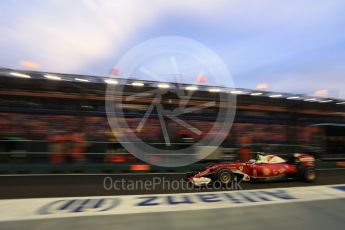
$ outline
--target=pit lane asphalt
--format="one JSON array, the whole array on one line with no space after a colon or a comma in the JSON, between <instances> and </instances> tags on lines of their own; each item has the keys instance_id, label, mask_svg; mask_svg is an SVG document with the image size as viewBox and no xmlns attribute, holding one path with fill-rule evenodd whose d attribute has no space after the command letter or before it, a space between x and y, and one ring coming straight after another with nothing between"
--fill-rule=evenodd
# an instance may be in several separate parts
<instances>
[{"instance_id":1,"label":"pit lane asphalt","mask_svg":"<svg viewBox=\"0 0 345 230\"><path fill-rule=\"evenodd\" d=\"M71 174L67 175L60 175L54 174L52 175L0 175L0 199L29 198L62 197L93 196L120 195L149 194L156 194L196 192L204 192L226 190L223 188L191 188L191 186L178 186L177 190L170 182L183 180L184 174L109 174L90 175L84 174L75 175ZM299 181L268 182L254 183L240 183L241 189L248 190L253 189L276 188L319 185L336 184L345 183L345 170L340 169L338 170L332 170L318 171L318 179L313 183L307 183ZM113 181L120 181L117 185L117 189L113 188L109 190L104 189L104 181L107 176L108 178L107 188L111 186L109 177ZM145 188L141 182L154 180L162 182ZM139 187L133 188L133 183L138 183ZM179 182L183 184L188 182Z\"/></svg>"},{"instance_id":2,"label":"pit lane asphalt","mask_svg":"<svg viewBox=\"0 0 345 230\"><path fill-rule=\"evenodd\" d=\"M171 212L148 213L121 215L97 216L75 217L50 219L0 222L0 229L30 229L41 230L45 229L56 230L66 229L83 230L92 230L97 229L108 230L118 229L125 230L138 229L159 230L163 229L167 230L184 229L194 230L207 229L246 229L261 230L276 229L283 230L300 229L323 230L343 229L345 222L344 218L345 206L345 199L337 199L333 200L323 200L303 202L244 207L220 209Z\"/></svg>"}]
</instances>

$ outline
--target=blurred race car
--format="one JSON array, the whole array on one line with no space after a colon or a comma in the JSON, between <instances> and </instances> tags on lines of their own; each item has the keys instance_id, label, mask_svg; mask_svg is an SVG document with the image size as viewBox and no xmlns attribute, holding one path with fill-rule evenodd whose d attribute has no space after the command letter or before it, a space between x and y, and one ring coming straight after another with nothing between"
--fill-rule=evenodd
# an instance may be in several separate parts
<instances>
[{"instance_id":1,"label":"blurred race car","mask_svg":"<svg viewBox=\"0 0 345 230\"><path fill-rule=\"evenodd\" d=\"M312 155L300 153L294 154L286 159L283 158L276 155L267 155L263 153L257 154L257 158L244 163L236 162L238 163L220 163L209 165L199 172L195 172L187 173L186 178L195 185L198 186L206 185L212 182L217 181L224 185L231 183L233 180L254 181L271 181L289 179L295 179L309 182L313 182L316 178L316 173L314 165L315 160Z\"/></svg>"}]
</instances>

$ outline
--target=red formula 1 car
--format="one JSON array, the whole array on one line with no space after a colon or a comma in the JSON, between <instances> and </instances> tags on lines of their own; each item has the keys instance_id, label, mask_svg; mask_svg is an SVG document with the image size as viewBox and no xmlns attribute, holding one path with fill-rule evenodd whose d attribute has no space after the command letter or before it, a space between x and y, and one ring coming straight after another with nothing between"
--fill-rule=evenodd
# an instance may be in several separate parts
<instances>
[{"instance_id":1,"label":"red formula 1 car","mask_svg":"<svg viewBox=\"0 0 345 230\"><path fill-rule=\"evenodd\" d=\"M244 181L268 181L290 179L296 179L308 182L313 182L316 178L316 172L314 166L314 162L315 160L313 156L308 154L296 153L286 159L284 159L276 155L272 155L258 154L256 161L253 159L243 163L219 163L210 165L204 168L202 171L198 172L186 173L187 180L198 186L206 185L212 182L218 181L225 185L231 183L235 178Z\"/></svg>"}]
</instances>

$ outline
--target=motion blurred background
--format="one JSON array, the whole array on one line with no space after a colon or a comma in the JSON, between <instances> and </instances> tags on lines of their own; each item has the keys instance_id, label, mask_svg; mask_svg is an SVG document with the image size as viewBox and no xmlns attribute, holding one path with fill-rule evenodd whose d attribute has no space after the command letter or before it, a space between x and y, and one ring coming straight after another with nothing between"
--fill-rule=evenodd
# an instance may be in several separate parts
<instances>
[{"instance_id":1,"label":"motion blurred background","mask_svg":"<svg viewBox=\"0 0 345 230\"><path fill-rule=\"evenodd\" d=\"M1 99L0 127L1 169L2 173L17 172L52 172L56 171L69 172L112 172L136 170L151 170L150 166L128 153L118 140L119 136L128 134L125 129L119 129L114 132L110 129L105 108L105 93L107 84L103 77L24 71L9 69L1 69ZM200 130L201 134L197 135L193 130L179 125L172 120L166 119L168 133L172 142L171 146L166 146L156 110L152 113L141 131L135 133L143 141L157 148L157 152L151 154L157 162L161 159L159 149L180 149L193 145L203 138L225 138L221 146L207 158L198 163L241 160L246 161L253 157L257 151L285 155L291 153L310 153L320 160L340 161L345 159L344 149L345 109L342 101L337 99L313 98L303 95L244 89L232 89L228 93L237 94L237 111L233 126L229 133L210 133L211 127L218 125L216 120L221 103L183 115L182 119L195 128ZM126 122L132 130L136 129L152 102L154 95L130 101L122 100L124 115L122 122ZM208 92L208 87L201 85L186 106L192 107L211 101L219 101L220 92ZM133 86L126 81L123 98L157 88L157 82L145 81L143 86ZM175 109L180 101L176 94L169 93L163 94L162 105L167 109ZM196 147L207 148L200 142ZM59 80L47 78L47 76L55 76ZM64 168L66 164L76 166ZM121 78L117 84L123 84ZM84 78L87 82L79 81Z\"/></svg>"},{"instance_id":2,"label":"motion blurred background","mask_svg":"<svg viewBox=\"0 0 345 230\"><path fill-rule=\"evenodd\" d=\"M0 173L78 172L151 171L158 170L137 159L125 150L108 125L104 103L107 79L116 79L120 85L127 77L113 67L126 51L142 41L156 36L171 35L185 36L202 42L219 54L232 73L236 87L228 92L237 95L237 112L231 133L210 134L226 138L219 149L200 162L238 160L247 160L262 151L281 155L298 152L312 153L320 160L341 161L345 159L345 115L344 74L345 48L344 16L345 4L341 1L240 1L142 1L1 1L0 6L1 10L0 29L2 33L0 40L0 96ZM203 131L203 136L167 121L168 129L175 149L191 145L207 134L214 123L218 106L184 115L189 124ZM201 89L195 92L189 106L197 105L217 97L220 93L208 92L208 76L184 75L184 84L197 84ZM137 134L147 143L161 149L166 148L157 114L152 114L142 132ZM124 103L126 122L136 128L153 98ZM129 85L125 88L125 95L131 95L157 87L157 83L146 76L134 76L143 82L142 88ZM176 106L176 95L166 94L162 103L169 108ZM118 130L117 135L123 135L124 130ZM158 151L155 158L159 162Z\"/></svg>"},{"instance_id":3,"label":"motion blurred background","mask_svg":"<svg viewBox=\"0 0 345 230\"><path fill-rule=\"evenodd\" d=\"M341 0L141 0L0 0L0 189L0 229L163 229L256 229L344 229L345 132L345 1ZM191 63L187 51L171 55L179 65L167 67L165 60L159 59L156 67L153 58L143 61L155 74L135 72L129 76L119 64L133 48L150 39L173 36L203 44L208 52L192 53L200 63ZM252 161L246 165L256 180L260 167L266 176L258 179L281 179L286 176L286 180L243 183L240 177L233 176L233 169L216 171L217 176L226 171L229 186L214 186L217 178L198 178L212 186L195 186L185 178L187 172L199 172L211 163L247 161L263 152L284 157L296 153L310 153L316 158L315 167L311 163L315 161L310 157L294 158L294 165L279 164L275 165ZM173 159L187 155L192 158L194 163L179 167L162 167L166 153ZM141 147L143 142L154 149L144 161L128 150L128 145ZM211 75L207 65L213 67L221 62L220 72L226 72L223 63L230 70L232 79ZM228 118L222 112L225 108L236 112L230 132L222 129ZM311 178L316 180L312 183L288 178L291 172ZM159 108L180 114L174 120L161 114ZM122 111L107 111L109 99ZM212 149L211 154L204 158L199 154L206 149ZM137 69L140 63L126 63L128 68ZM151 110L158 94L159 106ZM115 117L118 127L110 127ZM210 140L220 141L220 144L210 144ZM233 98L225 104L223 98Z\"/></svg>"}]
</instances>

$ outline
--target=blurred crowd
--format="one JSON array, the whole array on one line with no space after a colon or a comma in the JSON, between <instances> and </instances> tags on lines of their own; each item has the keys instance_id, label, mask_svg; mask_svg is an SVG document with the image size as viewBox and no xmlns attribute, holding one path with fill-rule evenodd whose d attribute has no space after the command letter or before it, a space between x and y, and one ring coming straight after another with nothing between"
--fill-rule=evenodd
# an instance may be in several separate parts
<instances>
[{"instance_id":1,"label":"blurred crowd","mask_svg":"<svg viewBox=\"0 0 345 230\"><path fill-rule=\"evenodd\" d=\"M134 133L128 133L126 128L114 130L110 129L107 118L99 116L86 116L46 114L0 113L0 144L1 152L27 151L20 143L23 141L42 141L48 143L49 161L56 164L65 162L67 157L76 162L84 162L88 160L86 154L96 150L91 147L97 143L102 143L106 146L104 154L112 154L124 150L118 142L118 138L122 135L126 135L130 137ZM218 133L211 133L215 130L210 128L220 125L210 121L189 120L188 124L202 132L200 136L196 134L195 130L184 128L172 122L166 124L172 142L196 142L204 138L220 138L222 134L225 139L222 147L229 148L237 148L239 153L244 160L249 158L254 145L262 143L269 144L308 144L313 143L319 132L319 128L310 126L290 126L278 124L234 123L230 134ZM141 131L134 134L142 140L149 143L163 143L164 140L159 119L155 119L149 118ZM125 122L131 130L135 130L141 120L138 118L127 118L116 122ZM115 161L109 155L104 157L104 161Z\"/></svg>"}]
</instances>

